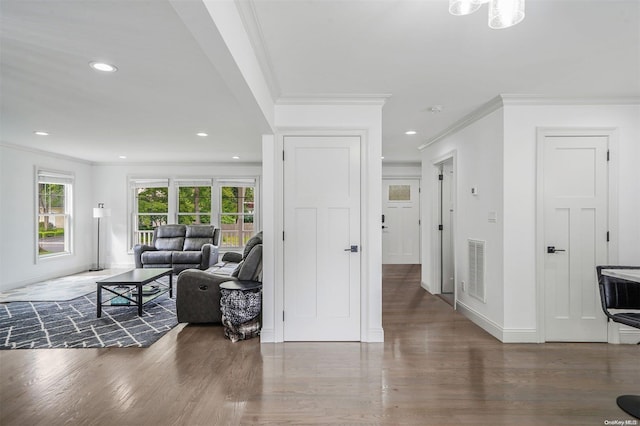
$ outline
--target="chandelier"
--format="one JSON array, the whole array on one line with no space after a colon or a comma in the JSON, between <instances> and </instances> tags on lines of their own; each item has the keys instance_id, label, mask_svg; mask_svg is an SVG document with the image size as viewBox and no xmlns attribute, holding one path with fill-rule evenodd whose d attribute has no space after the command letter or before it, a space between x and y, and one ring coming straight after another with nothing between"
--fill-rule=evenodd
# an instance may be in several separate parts
<instances>
[{"instance_id":1,"label":"chandelier","mask_svg":"<svg viewBox=\"0 0 640 426\"><path fill-rule=\"evenodd\" d=\"M454 15L458 16L471 14L477 10L485 3L489 3L488 20L489 27L496 29L501 29L510 27L517 24L523 20L525 15L524 11L525 5L525 0L449 0L449 12Z\"/></svg>"}]
</instances>

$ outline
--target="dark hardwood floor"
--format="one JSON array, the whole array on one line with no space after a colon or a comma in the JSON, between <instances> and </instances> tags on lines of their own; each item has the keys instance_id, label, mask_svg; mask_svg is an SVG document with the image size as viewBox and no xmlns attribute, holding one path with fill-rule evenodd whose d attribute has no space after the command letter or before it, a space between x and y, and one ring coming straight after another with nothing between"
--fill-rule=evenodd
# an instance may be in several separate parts
<instances>
[{"instance_id":1,"label":"dark hardwood floor","mask_svg":"<svg viewBox=\"0 0 640 426\"><path fill-rule=\"evenodd\" d=\"M9 350L0 352L0 425L190 425L289 424L540 425L604 425L605 421L632 420L614 402L619 394L640 393L640 346L628 345L588 344L503 344L454 311L446 302L421 289L419 265L384 267L383 301L385 344L335 343L308 343L260 344L258 339L235 343L225 340L220 326L178 326L148 349Z\"/></svg>"}]
</instances>

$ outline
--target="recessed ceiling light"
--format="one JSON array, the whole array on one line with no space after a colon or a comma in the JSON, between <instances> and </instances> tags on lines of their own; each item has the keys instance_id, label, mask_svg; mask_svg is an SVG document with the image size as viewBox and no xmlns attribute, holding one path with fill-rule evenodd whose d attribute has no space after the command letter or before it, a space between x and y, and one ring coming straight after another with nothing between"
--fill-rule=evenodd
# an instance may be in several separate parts
<instances>
[{"instance_id":1,"label":"recessed ceiling light","mask_svg":"<svg viewBox=\"0 0 640 426\"><path fill-rule=\"evenodd\" d=\"M241 158L238 156L233 156L232 159L233 159L237 160Z\"/></svg>"},{"instance_id":2,"label":"recessed ceiling light","mask_svg":"<svg viewBox=\"0 0 640 426\"><path fill-rule=\"evenodd\" d=\"M409 130L404 133L407 135L414 135L418 133L414 130Z\"/></svg>"},{"instance_id":3,"label":"recessed ceiling light","mask_svg":"<svg viewBox=\"0 0 640 426\"><path fill-rule=\"evenodd\" d=\"M207 137L208 135L209 134L204 132L201 132L197 133L197 136L203 137Z\"/></svg>"},{"instance_id":4,"label":"recessed ceiling light","mask_svg":"<svg viewBox=\"0 0 640 426\"><path fill-rule=\"evenodd\" d=\"M432 113L438 113L442 112L443 108L443 106L441 105L434 105L427 110Z\"/></svg>"},{"instance_id":5,"label":"recessed ceiling light","mask_svg":"<svg viewBox=\"0 0 640 426\"><path fill-rule=\"evenodd\" d=\"M42 131L35 131L33 132L35 135L44 136L48 136L49 134L48 132Z\"/></svg>"},{"instance_id":6,"label":"recessed ceiling light","mask_svg":"<svg viewBox=\"0 0 640 426\"><path fill-rule=\"evenodd\" d=\"M119 69L116 66L109 64L101 62L90 62L89 65L95 70L96 70L104 72L115 72Z\"/></svg>"},{"instance_id":7,"label":"recessed ceiling light","mask_svg":"<svg viewBox=\"0 0 640 426\"><path fill-rule=\"evenodd\" d=\"M384 159L386 157L382 156L381 155L381 159Z\"/></svg>"},{"instance_id":8,"label":"recessed ceiling light","mask_svg":"<svg viewBox=\"0 0 640 426\"><path fill-rule=\"evenodd\" d=\"M125 159L128 157L124 155L120 155L119 158L121 159Z\"/></svg>"}]
</instances>

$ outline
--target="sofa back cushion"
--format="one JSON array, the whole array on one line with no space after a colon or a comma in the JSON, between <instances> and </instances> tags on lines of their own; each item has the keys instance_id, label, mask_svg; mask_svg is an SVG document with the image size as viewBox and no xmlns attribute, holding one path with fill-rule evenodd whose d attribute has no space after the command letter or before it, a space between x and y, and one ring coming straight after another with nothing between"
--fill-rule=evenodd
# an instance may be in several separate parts
<instances>
[{"instance_id":1,"label":"sofa back cushion","mask_svg":"<svg viewBox=\"0 0 640 426\"><path fill-rule=\"evenodd\" d=\"M261 230L260 232L253 236L247 243L244 249L243 254L243 259L246 259L249 254L252 250L254 246L258 244L262 244L263 243L263 239L262 238L263 233Z\"/></svg>"},{"instance_id":2,"label":"sofa back cushion","mask_svg":"<svg viewBox=\"0 0 640 426\"><path fill-rule=\"evenodd\" d=\"M262 252L263 244L255 244L244 260L240 263L237 272L237 277L239 280L260 281L262 272Z\"/></svg>"},{"instance_id":3,"label":"sofa back cushion","mask_svg":"<svg viewBox=\"0 0 640 426\"><path fill-rule=\"evenodd\" d=\"M163 225L157 227L154 231L154 246L157 250L176 251L184 250L183 249L186 230L186 225Z\"/></svg>"},{"instance_id":4,"label":"sofa back cushion","mask_svg":"<svg viewBox=\"0 0 640 426\"><path fill-rule=\"evenodd\" d=\"M184 251L201 251L203 244L213 244L215 227L214 225L186 225L186 237L184 243Z\"/></svg>"}]
</instances>

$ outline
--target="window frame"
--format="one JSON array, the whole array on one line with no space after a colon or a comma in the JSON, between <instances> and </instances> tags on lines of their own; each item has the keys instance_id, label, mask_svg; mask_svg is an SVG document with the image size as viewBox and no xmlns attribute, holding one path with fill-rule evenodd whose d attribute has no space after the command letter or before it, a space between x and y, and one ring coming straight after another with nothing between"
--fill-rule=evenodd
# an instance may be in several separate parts
<instances>
[{"instance_id":1,"label":"window frame","mask_svg":"<svg viewBox=\"0 0 640 426\"><path fill-rule=\"evenodd\" d=\"M74 199L73 195L75 187L75 175L73 172L63 171L42 167L35 167L34 179L34 256L36 264L42 261L70 256L74 254L74 229L75 225L74 214ZM64 213L53 213L47 214L47 216L62 217L64 224L64 234L63 251L44 254L40 253L40 231L39 227L40 221L40 184L47 184L64 185Z\"/></svg>"},{"instance_id":2,"label":"window frame","mask_svg":"<svg viewBox=\"0 0 640 426\"><path fill-rule=\"evenodd\" d=\"M213 180L210 178L206 179L202 178L195 178L193 179L174 179L175 199L176 203L175 210L175 218L174 222L179 225L180 221L180 216L209 216L209 222L213 224L214 216L214 203L213 199L214 189ZM206 187L210 188L211 194L209 205L209 212L205 213L192 213L188 212L182 213L180 211L180 187Z\"/></svg>"},{"instance_id":3,"label":"window frame","mask_svg":"<svg viewBox=\"0 0 640 426\"><path fill-rule=\"evenodd\" d=\"M133 248L138 242L137 236L139 219L138 204L138 199L136 191L139 188L167 188L167 213L166 211L167 224L172 223L172 213L171 208L172 202L172 193L169 179L165 178L130 178L128 181L129 201L130 200L128 232L129 250L132 253ZM163 215L164 213L143 213L142 216ZM150 243L150 241L143 240L142 244Z\"/></svg>"},{"instance_id":4,"label":"window frame","mask_svg":"<svg viewBox=\"0 0 640 426\"><path fill-rule=\"evenodd\" d=\"M137 244L135 232L137 225L137 204L135 188L155 186L165 187L159 183L165 183L168 188L168 205L167 224L177 224L179 220L179 187L184 186L194 186L188 183L201 183L206 182L211 184L211 223L222 230L220 222L221 211L221 187L233 185L244 181L246 185L254 188L254 211L253 216L255 233L261 229L260 204L261 196L260 175L208 176L198 176L162 177L152 175L151 177L127 176L128 206L127 233L128 253L133 255L133 247ZM222 247L222 234L220 244L221 250L230 251L241 249L243 247ZM194 215L189 212L184 215Z\"/></svg>"}]
</instances>

